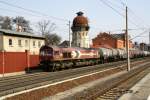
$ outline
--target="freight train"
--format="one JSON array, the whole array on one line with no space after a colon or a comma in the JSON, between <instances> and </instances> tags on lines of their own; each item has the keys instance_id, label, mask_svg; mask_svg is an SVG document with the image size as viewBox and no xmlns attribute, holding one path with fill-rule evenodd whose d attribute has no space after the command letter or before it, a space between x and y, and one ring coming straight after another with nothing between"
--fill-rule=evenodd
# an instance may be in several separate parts
<instances>
[{"instance_id":1,"label":"freight train","mask_svg":"<svg viewBox=\"0 0 150 100\"><path fill-rule=\"evenodd\" d=\"M40 48L40 64L41 68L47 71L54 71L69 68L79 67L83 66L99 64L100 63L104 63L114 61L122 60L127 58L126 50L124 49L105 48L88 48L70 47L65 47L51 46L45 45ZM137 49L130 49L130 54L129 52L130 58L134 58L148 56L150 55L150 52L146 51L142 51Z\"/></svg>"}]
</instances>

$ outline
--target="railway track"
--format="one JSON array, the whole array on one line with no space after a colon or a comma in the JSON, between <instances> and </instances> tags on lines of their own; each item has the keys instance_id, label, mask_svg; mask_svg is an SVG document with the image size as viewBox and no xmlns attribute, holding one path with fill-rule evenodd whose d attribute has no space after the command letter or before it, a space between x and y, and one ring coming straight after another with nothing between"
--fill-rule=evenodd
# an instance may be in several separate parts
<instances>
[{"instance_id":1,"label":"railway track","mask_svg":"<svg viewBox=\"0 0 150 100\"><path fill-rule=\"evenodd\" d=\"M53 74L58 73L56 72L37 72L39 73L34 73L19 75L15 76L5 77L0 78L0 82L10 81L23 79L36 77L37 75L37 77L41 76L44 77L44 75L48 75L52 73ZM99 65L89 66L83 69L93 69L94 66L96 71L97 69L101 68L100 67L105 69L106 68L110 67L110 66L114 67L111 65L117 65L118 63L119 66L127 61L117 61L119 62L114 62L102 64ZM142 60L145 58L139 58L137 59L132 60L132 62ZM75 69L71 69L69 70L73 70Z\"/></svg>"},{"instance_id":2,"label":"railway track","mask_svg":"<svg viewBox=\"0 0 150 100\"><path fill-rule=\"evenodd\" d=\"M128 92L133 92L129 89L134 85L147 74L150 72L150 68L149 63L147 64L146 65L142 67L134 68L129 72L124 73L120 76L114 78L103 83L88 90L83 92L84 93L79 94L73 97L77 99L75 100L118 100L119 97Z\"/></svg>"},{"instance_id":3,"label":"railway track","mask_svg":"<svg viewBox=\"0 0 150 100\"><path fill-rule=\"evenodd\" d=\"M54 72L48 73L50 72L45 72L33 74L25 75L21 75L16 77L12 77L2 78L0 80L0 96L2 96L13 93L29 89L40 86L53 83L56 82L66 79L67 79L79 76L85 74L91 73L95 71L103 70L107 69L111 67L121 66L125 66L125 61L121 62L121 61L119 62L115 62L102 65L99 65L86 67L74 69L61 71L59 72ZM146 60L144 59L139 59L137 60L133 60L133 63L131 64L136 64L140 62L144 62Z\"/></svg>"},{"instance_id":4,"label":"railway track","mask_svg":"<svg viewBox=\"0 0 150 100\"><path fill-rule=\"evenodd\" d=\"M123 94L127 93L131 93L133 91L129 89L134 85L146 75L150 72L150 68L147 69L142 71L135 75L135 74L130 78L125 80L123 83L121 83L117 86L111 89L94 100L116 100L120 98Z\"/></svg>"}]
</instances>

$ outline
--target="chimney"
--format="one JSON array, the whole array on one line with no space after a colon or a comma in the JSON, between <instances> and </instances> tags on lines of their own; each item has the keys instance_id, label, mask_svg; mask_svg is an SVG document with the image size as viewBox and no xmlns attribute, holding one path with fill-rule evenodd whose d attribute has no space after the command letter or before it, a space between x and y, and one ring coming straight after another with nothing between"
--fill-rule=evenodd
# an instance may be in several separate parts
<instances>
[{"instance_id":1,"label":"chimney","mask_svg":"<svg viewBox=\"0 0 150 100\"><path fill-rule=\"evenodd\" d=\"M19 32L24 32L24 29L21 25L17 24L16 25L16 31Z\"/></svg>"}]
</instances>

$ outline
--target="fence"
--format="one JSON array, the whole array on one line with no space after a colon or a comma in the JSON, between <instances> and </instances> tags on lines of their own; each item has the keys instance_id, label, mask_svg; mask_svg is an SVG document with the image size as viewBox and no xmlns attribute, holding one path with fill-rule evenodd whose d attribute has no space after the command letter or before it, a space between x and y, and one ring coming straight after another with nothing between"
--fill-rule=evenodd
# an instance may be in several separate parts
<instances>
[{"instance_id":1,"label":"fence","mask_svg":"<svg viewBox=\"0 0 150 100\"><path fill-rule=\"evenodd\" d=\"M29 57L28 52L0 52L0 74L5 73L9 73L23 71L28 68L35 67L39 64L39 55L30 55Z\"/></svg>"}]
</instances>

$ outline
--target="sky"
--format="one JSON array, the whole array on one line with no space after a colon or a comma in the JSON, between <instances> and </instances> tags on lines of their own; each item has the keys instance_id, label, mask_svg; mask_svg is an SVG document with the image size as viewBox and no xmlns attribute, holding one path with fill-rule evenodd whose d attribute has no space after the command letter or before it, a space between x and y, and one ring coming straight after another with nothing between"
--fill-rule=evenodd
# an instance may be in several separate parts
<instances>
[{"instance_id":1,"label":"sky","mask_svg":"<svg viewBox=\"0 0 150 100\"><path fill-rule=\"evenodd\" d=\"M84 12L84 16L88 17L90 29L89 33L90 41L94 38L101 32L110 32L113 34L118 33L122 33L125 31L120 31L125 29L125 7L127 4L128 8L128 16L129 22L128 20L129 33L133 42L138 42L138 43L142 42L149 43L149 36L150 14L149 12L150 8L149 3L150 5L150 0L0 0L0 15L3 16L9 16L11 17L22 16L26 19L30 21L31 26L33 27L35 32L37 32L36 25L37 22L43 20L49 20L56 25L56 28L54 32L62 37L62 41L64 40L68 40L69 36L69 28L68 23L69 19L72 23L74 17L76 17L76 12L80 11ZM37 14L27 11L23 10L19 8L12 7L7 4L2 3L1 1L2 1L28 9L39 12L41 12Z\"/></svg>"}]
</instances>

